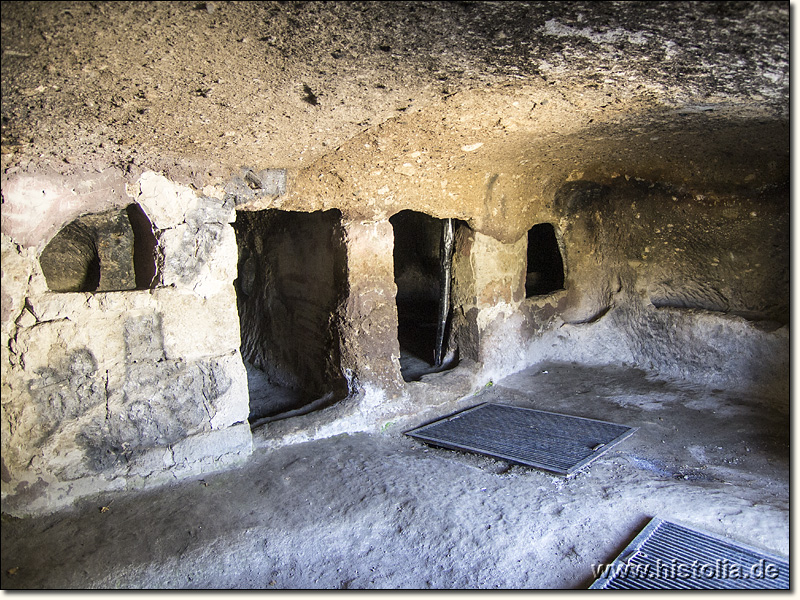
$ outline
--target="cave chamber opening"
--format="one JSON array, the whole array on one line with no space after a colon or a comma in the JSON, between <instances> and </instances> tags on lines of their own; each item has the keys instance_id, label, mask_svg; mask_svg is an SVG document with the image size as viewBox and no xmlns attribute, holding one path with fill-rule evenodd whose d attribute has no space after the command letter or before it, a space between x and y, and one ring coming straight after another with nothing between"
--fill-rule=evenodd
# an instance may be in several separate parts
<instances>
[{"instance_id":1,"label":"cave chamber opening","mask_svg":"<svg viewBox=\"0 0 800 600\"><path fill-rule=\"evenodd\" d=\"M251 425L308 412L334 403L347 395L348 387L340 366L339 337L337 331L337 310L346 288L346 253L341 226L341 213L337 210L309 213L273 210L239 211L234 225L238 249L238 276L235 282L241 334L241 352L248 374Z\"/></svg>"},{"instance_id":2,"label":"cave chamber opening","mask_svg":"<svg viewBox=\"0 0 800 600\"><path fill-rule=\"evenodd\" d=\"M453 219L439 219L420 212L404 210L390 218L394 234L394 275L397 288L398 338L400 349L401 374L405 381L417 381L424 375L453 368L457 362L456 353L449 345L451 321L450 296L452 246L454 230L458 225Z\"/></svg>"}]
</instances>

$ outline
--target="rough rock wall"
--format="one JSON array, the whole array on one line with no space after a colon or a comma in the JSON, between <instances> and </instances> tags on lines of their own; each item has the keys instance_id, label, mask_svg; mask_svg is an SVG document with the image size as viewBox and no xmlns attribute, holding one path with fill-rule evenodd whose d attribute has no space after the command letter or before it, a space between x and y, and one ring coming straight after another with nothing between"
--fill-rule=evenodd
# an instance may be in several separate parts
<instances>
[{"instance_id":1,"label":"rough rock wall","mask_svg":"<svg viewBox=\"0 0 800 600\"><path fill-rule=\"evenodd\" d=\"M147 172L130 192L153 224L162 260L162 285L150 290L103 292L50 292L38 259L36 246L18 244L11 235L3 234L2 389L2 486L4 509L13 514L52 510L86 494L109 489L142 487L221 467L244 458L251 450L246 376L239 352L239 328L232 282L236 274L236 243L230 223L234 218L233 206L217 198L197 194L158 175ZM132 247L126 261L132 264ZM17 198L5 196L11 205Z\"/></svg>"},{"instance_id":2,"label":"rough rock wall","mask_svg":"<svg viewBox=\"0 0 800 600\"><path fill-rule=\"evenodd\" d=\"M543 358L635 364L665 376L685 377L715 385L734 385L764 396L782 396L788 389L788 190L781 180L783 155L753 155L754 166L773 160L775 176L761 181L737 175L732 184L655 180L613 174L608 167L586 169L595 179L572 178L553 188L552 195L530 198L530 207L510 208L512 198L504 194L480 210L495 211L522 235L510 241L472 229L470 213L439 211L441 216L466 217L457 229L453 271L453 321L450 351L477 363L476 380L495 379ZM389 265L384 264L393 251L387 218L359 223L358 228L371 233L348 240L350 294L364 293L384 304L379 312L351 312L343 320L346 330L363 320L361 335L343 338L344 355L357 357L358 370L365 372L382 363L378 384L388 391L395 387L394 366L378 357L393 357L397 322L390 297L396 295ZM542 222L552 224L565 270L564 289L526 299L527 233L523 220L509 218L509 212L529 214L527 228ZM265 205L285 203L285 196L265 200ZM359 269L358 258L363 251L370 257Z\"/></svg>"},{"instance_id":3,"label":"rough rock wall","mask_svg":"<svg viewBox=\"0 0 800 600\"><path fill-rule=\"evenodd\" d=\"M476 303L472 338L480 339L482 349L494 344L497 357L492 367L503 373L548 355L571 360L632 363L665 376L686 378L714 385L736 385L763 397L785 397L789 388L788 334L789 300L789 195L786 186L766 186L736 193L686 196L686 192L668 185L622 178L608 185L585 181L567 182L553 198L554 217L560 224L566 271L565 290L519 302L513 294L502 311L498 302ZM506 269L519 269L519 259L508 257ZM497 314L490 328L478 324ZM513 339L519 348L503 347ZM494 267L490 272L496 277L502 270Z\"/></svg>"},{"instance_id":4,"label":"rough rock wall","mask_svg":"<svg viewBox=\"0 0 800 600\"><path fill-rule=\"evenodd\" d=\"M515 335L503 340L492 340L491 332L496 322L516 314L523 299L526 264L526 240L524 236L512 244L506 244L463 226L457 230L453 262L453 320L451 344L457 348L460 356L483 363L485 368L492 370L497 362L502 363L506 361L506 354L520 347L521 341Z\"/></svg>"},{"instance_id":5,"label":"rough rock wall","mask_svg":"<svg viewBox=\"0 0 800 600\"><path fill-rule=\"evenodd\" d=\"M208 158L212 166L196 172L204 177L210 169L222 180L242 165L303 167L371 127L428 107L464 90L482 88L496 91L510 84L537 84L537 95L529 104L521 97L517 114L496 115L488 126L514 127L536 102L536 112L546 114L566 99L582 108L575 122L599 121L589 95L596 91L603 104L619 108L618 101L640 96L676 108L744 103L789 116L789 8L786 2L227 2L215 2L213 11L198 9L199 2L159 2L6 2L3 7L3 144L13 151L78 159L77 164L106 156L106 164L163 160L164 167L174 167L173 156Z\"/></svg>"},{"instance_id":6,"label":"rough rock wall","mask_svg":"<svg viewBox=\"0 0 800 600\"><path fill-rule=\"evenodd\" d=\"M615 280L626 276L635 278L635 292L655 307L695 309L737 314L753 320L770 320L787 324L789 312L789 196L787 188L770 186L733 194L691 194L673 186L643 181L622 180L606 186L582 182L567 183L556 196L556 206L571 222L564 232L572 263L581 265L581 278L573 278L570 297L587 287L586 280L603 280L597 287L604 288L606 298L619 285ZM608 299L597 298L596 305L571 320L588 319L609 305ZM580 248L584 240L588 242L591 258Z\"/></svg>"},{"instance_id":7,"label":"rough rock wall","mask_svg":"<svg viewBox=\"0 0 800 600\"><path fill-rule=\"evenodd\" d=\"M786 183L789 179L789 7L782 2L390 2L291 2L159 3L9 2L3 4L2 66L3 324L3 453L14 434L17 459L3 474L3 490L16 490L28 446L21 442L39 412L15 343L27 340L30 365L67 373L84 400L52 400L102 413L105 382L143 364L164 365L164 390L198 389L180 370L232 355L230 369L239 369L233 292L235 249L223 188L239 210L340 211L347 254L346 290L335 313L343 371L353 396L325 413L337 422L321 428L312 420L304 437L375 427L378 419L472 391L472 386L545 358L593 362L624 362L662 373L788 397ZM453 344L464 359L456 369L419 383L404 385L399 370L391 216L405 210L460 220L454 268ZM91 213L122 210L136 200L159 231L157 290L131 292L63 295L57 310L36 263L45 245L64 225ZM552 223L564 259L565 290L525 299L525 235L536 223ZM191 409L185 423L158 407L153 444L189 434L199 426ZM125 190L146 171L161 171L172 181L211 191L200 194L147 175L152 194ZM131 359L122 337L91 331L90 318L130 331ZM41 358L39 344L54 345L25 329L61 334L52 360ZM92 415L64 416L63 434ZM89 456L77 441L66 466ZM128 438L109 429L104 437L121 441L123 459Z\"/></svg>"},{"instance_id":8,"label":"rough rock wall","mask_svg":"<svg viewBox=\"0 0 800 600\"><path fill-rule=\"evenodd\" d=\"M375 222L366 222L344 215L343 227L347 249L347 294L338 311L342 357L342 367L352 392L375 391L378 395L399 393L403 386L399 364L400 352L397 334L397 308L395 302L397 287L394 280L393 259L393 229L389 221Z\"/></svg>"}]
</instances>

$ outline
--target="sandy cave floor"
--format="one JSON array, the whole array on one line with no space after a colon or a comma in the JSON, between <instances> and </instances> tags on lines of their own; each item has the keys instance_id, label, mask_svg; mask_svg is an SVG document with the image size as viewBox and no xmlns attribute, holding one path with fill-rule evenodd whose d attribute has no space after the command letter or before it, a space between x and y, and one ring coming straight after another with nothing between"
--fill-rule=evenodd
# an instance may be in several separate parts
<instances>
[{"instance_id":1,"label":"sandy cave floor","mask_svg":"<svg viewBox=\"0 0 800 600\"><path fill-rule=\"evenodd\" d=\"M2 516L2 588L584 588L592 582L591 564L612 560L653 515L688 524L785 556L789 554L789 406L732 390L713 390L690 384L656 380L635 369L586 367L573 364L539 364L488 387L474 397L475 403L493 401L639 426L638 432L571 479L484 457L428 447L389 427L385 433L347 435L265 451L269 427L255 429L256 452L243 467L147 492L107 495L84 500L71 509L43 518L18 519Z\"/></svg>"}]
</instances>

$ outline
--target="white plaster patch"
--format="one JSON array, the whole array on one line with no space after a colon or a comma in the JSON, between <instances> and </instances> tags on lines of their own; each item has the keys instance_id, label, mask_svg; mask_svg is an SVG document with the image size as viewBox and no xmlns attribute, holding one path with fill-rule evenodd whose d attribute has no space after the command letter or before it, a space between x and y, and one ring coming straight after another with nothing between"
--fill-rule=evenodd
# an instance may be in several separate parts
<instances>
[{"instance_id":1,"label":"white plaster patch","mask_svg":"<svg viewBox=\"0 0 800 600\"><path fill-rule=\"evenodd\" d=\"M213 401L217 412L211 420L212 429L221 429L247 420L249 412L249 395L247 383L247 373L238 350L232 355L221 359L219 363L224 363L225 374L232 379L231 387L221 396Z\"/></svg>"},{"instance_id":2,"label":"white plaster patch","mask_svg":"<svg viewBox=\"0 0 800 600\"><path fill-rule=\"evenodd\" d=\"M184 222L186 212L196 203L196 195L190 188L174 183L162 175L149 171L142 174L139 180L140 192L137 200L153 224L159 229L165 229L172 228Z\"/></svg>"},{"instance_id":3,"label":"white plaster patch","mask_svg":"<svg viewBox=\"0 0 800 600\"><path fill-rule=\"evenodd\" d=\"M763 77L775 84L781 83L786 77L786 74L782 72L772 71L766 71L762 73Z\"/></svg>"},{"instance_id":4,"label":"white plaster patch","mask_svg":"<svg viewBox=\"0 0 800 600\"><path fill-rule=\"evenodd\" d=\"M396 173L408 176L416 175L416 170L415 166L410 163L404 163L403 165L394 169Z\"/></svg>"},{"instance_id":5,"label":"white plaster patch","mask_svg":"<svg viewBox=\"0 0 800 600\"><path fill-rule=\"evenodd\" d=\"M202 191L205 196L217 199L223 201L225 196L225 192L223 188L216 186L209 185L204 187Z\"/></svg>"},{"instance_id":6,"label":"white plaster patch","mask_svg":"<svg viewBox=\"0 0 800 600\"><path fill-rule=\"evenodd\" d=\"M234 286L228 285L220 293L198 301L197 295L169 288L158 289L152 295L157 301L157 307L163 318L162 324L165 354L168 359L198 360L237 350L241 344Z\"/></svg>"},{"instance_id":7,"label":"white plaster patch","mask_svg":"<svg viewBox=\"0 0 800 600\"><path fill-rule=\"evenodd\" d=\"M499 317L505 319L515 311L516 307L510 304L504 302L500 302L487 308L481 309L477 317L477 323L480 331L484 331L490 323L494 321Z\"/></svg>"},{"instance_id":8,"label":"white plaster patch","mask_svg":"<svg viewBox=\"0 0 800 600\"><path fill-rule=\"evenodd\" d=\"M125 203L124 182L115 169L107 169L99 173L85 174L84 179L66 178L54 173L31 176L13 177L3 183L2 230L13 238L15 242L24 246L43 246L62 226L83 213L108 209Z\"/></svg>"}]
</instances>

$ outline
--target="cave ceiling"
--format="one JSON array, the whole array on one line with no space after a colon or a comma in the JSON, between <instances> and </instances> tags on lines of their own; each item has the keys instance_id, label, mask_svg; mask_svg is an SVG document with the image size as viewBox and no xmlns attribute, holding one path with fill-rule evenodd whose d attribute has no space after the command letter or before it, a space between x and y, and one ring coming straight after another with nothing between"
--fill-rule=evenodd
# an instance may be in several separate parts
<instances>
[{"instance_id":1,"label":"cave ceiling","mask_svg":"<svg viewBox=\"0 0 800 600\"><path fill-rule=\"evenodd\" d=\"M686 192L737 194L786 184L789 166L789 4L785 2L80 2L2 2L2 181L46 172L63 176L114 168L132 181L144 170L160 170L175 180L201 187L224 184L243 169L287 169L288 192L275 207L309 211L336 207L355 217L380 220L409 207L440 217L458 217L499 239L514 240L548 212L553 195L568 181L587 180L607 184L621 177L674 186Z\"/></svg>"}]
</instances>

